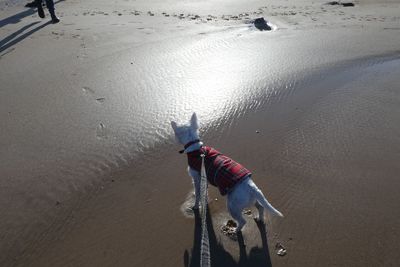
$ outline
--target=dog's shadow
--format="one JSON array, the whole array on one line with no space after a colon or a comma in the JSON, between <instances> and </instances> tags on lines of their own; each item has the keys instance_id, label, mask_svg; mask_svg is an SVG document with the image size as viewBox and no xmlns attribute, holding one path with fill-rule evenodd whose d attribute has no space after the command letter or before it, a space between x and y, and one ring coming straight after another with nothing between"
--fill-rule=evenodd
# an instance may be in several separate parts
<instances>
[{"instance_id":1,"label":"dog's shadow","mask_svg":"<svg viewBox=\"0 0 400 267\"><path fill-rule=\"evenodd\" d=\"M255 266L272 267L269 251L267 240L267 234L265 224L261 222L256 222L260 232L262 241L262 247L253 247L247 256L246 248L242 234L238 234L238 242L240 254L239 262L235 261L231 254L224 249L223 245L219 242L217 240L212 223L212 219L208 209L207 210L207 217L206 215L207 228L209 236L209 240L211 264L212 267L227 266L250 267ZM184 267L200 267L201 234L202 234L201 225L201 218L198 210L194 211L195 222L193 246L190 255L188 250L185 250L184 255Z\"/></svg>"}]
</instances>

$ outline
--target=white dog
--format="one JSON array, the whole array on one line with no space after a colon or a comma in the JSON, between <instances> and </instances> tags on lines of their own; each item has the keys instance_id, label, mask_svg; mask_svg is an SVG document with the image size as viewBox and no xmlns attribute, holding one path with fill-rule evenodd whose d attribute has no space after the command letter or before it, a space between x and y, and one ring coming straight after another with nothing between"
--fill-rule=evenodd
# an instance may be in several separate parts
<instances>
[{"instance_id":1,"label":"white dog","mask_svg":"<svg viewBox=\"0 0 400 267\"><path fill-rule=\"evenodd\" d=\"M171 124L178 142L184 145L184 149L180 153L187 153L189 167L188 170L191 177L192 175L195 191L195 201L194 210L199 207L201 171L201 154L206 155L204 160L207 178L208 182L217 187L222 195L227 195L227 206L231 215L238 223L237 232L241 231L246 222L242 215L243 209L255 205L258 210L259 215L257 219L264 222L264 207L273 214L283 217L283 215L268 202L261 191L251 179L251 173L240 164L225 156L213 148L205 146L199 139L199 123L196 115L194 112L188 125L178 126L176 122L172 121Z\"/></svg>"}]
</instances>

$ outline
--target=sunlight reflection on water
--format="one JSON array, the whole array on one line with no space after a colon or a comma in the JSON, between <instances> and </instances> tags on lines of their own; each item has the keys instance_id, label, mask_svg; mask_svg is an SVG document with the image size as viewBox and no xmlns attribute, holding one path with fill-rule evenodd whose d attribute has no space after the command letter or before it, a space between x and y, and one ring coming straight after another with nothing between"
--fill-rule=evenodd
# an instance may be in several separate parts
<instances>
[{"instance_id":1,"label":"sunlight reflection on water","mask_svg":"<svg viewBox=\"0 0 400 267\"><path fill-rule=\"evenodd\" d=\"M193 111L197 113L202 123L202 130L207 131L207 126L227 127L232 120L261 105L272 95L280 95L279 88L293 87L287 76L287 64L294 64L285 57L285 53L278 42L266 42L264 38L258 38L258 32L243 38L221 34L209 37L184 38L169 42L152 43L118 55L112 55L106 66L98 64L94 70L103 75L94 81L95 87L107 96L108 113L101 115L109 121L108 132L112 137L107 139L117 142L112 148L120 153L128 150L131 157L152 147L158 143L172 138L171 121L185 122ZM107 85L107 80L114 81Z\"/></svg>"}]
</instances>

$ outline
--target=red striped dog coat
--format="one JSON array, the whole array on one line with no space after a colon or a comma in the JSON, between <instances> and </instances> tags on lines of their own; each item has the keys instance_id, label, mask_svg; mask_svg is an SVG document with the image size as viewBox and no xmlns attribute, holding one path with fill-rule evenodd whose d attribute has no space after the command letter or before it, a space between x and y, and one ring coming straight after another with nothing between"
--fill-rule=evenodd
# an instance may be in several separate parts
<instances>
[{"instance_id":1,"label":"red striped dog coat","mask_svg":"<svg viewBox=\"0 0 400 267\"><path fill-rule=\"evenodd\" d=\"M205 153L204 163L205 161L205 168L208 182L213 185L217 187L222 195L226 195L237 184L245 178L251 174L251 172L241 165L213 148L206 146L202 146L201 149L191 152L187 153L188 161L188 165L193 169L200 173L202 161L201 154Z\"/></svg>"}]
</instances>

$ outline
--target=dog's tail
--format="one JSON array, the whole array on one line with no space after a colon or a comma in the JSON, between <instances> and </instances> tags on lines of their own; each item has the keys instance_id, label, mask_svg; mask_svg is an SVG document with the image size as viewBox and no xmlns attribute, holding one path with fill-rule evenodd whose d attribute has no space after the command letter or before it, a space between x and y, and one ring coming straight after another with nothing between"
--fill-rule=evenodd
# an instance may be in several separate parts
<instances>
[{"instance_id":1,"label":"dog's tail","mask_svg":"<svg viewBox=\"0 0 400 267\"><path fill-rule=\"evenodd\" d=\"M257 188L257 190L255 190L255 197L256 199L260 204L274 215L276 215L280 217L284 217L282 213L272 206L267 200L261 191Z\"/></svg>"}]
</instances>

